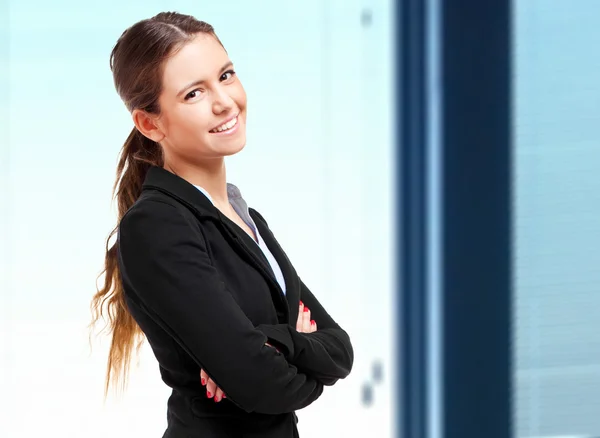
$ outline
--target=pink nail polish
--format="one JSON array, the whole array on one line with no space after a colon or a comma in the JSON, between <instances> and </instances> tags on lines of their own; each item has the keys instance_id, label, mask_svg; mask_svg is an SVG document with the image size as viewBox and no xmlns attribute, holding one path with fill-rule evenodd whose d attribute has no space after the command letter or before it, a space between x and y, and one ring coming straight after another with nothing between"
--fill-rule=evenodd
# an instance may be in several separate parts
<instances>
[{"instance_id":1,"label":"pink nail polish","mask_svg":"<svg viewBox=\"0 0 600 438\"><path fill-rule=\"evenodd\" d=\"M300 306L303 306L304 305L302 301L299 302Z\"/></svg>"},{"instance_id":2,"label":"pink nail polish","mask_svg":"<svg viewBox=\"0 0 600 438\"><path fill-rule=\"evenodd\" d=\"M311 320L311 325L315 325L316 324L315 320Z\"/></svg>"},{"instance_id":3,"label":"pink nail polish","mask_svg":"<svg viewBox=\"0 0 600 438\"><path fill-rule=\"evenodd\" d=\"M212 393L211 392L207 392L207 398L212 398Z\"/></svg>"},{"instance_id":4,"label":"pink nail polish","mask_svg":"<svg viewBox=\"0 0 600 438\"><path fill-rule=\"evenodd\" d=\"M308 312L309 310L306 306L304 309L304 312Z\"/></svg>"},{"instance_id":5,"label":"pink nail polish","mask_svg":"<svg viewBox=\"0 0 600 438\"><path fill-rule=\"evenodd\" d=\"M201 379L201 383L203 386L206 385L206 380L207 379L203 378Z\"/></svg>"}]
</instances>

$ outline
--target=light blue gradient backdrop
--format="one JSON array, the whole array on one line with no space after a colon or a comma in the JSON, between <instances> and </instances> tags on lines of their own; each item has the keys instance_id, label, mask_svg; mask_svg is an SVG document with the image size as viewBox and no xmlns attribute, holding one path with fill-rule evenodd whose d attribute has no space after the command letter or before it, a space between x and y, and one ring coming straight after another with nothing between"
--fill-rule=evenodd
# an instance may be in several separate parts
<instances>
[{"instance_id":1,"label":"light blue gradient backdrop","mask_svg":"<svg viewBox=\"0 0 600 438\"><path fill-rule=\"evenodd\" d=\"M110 200L118 152L133 125L130 116L114 91L109 65L110 50L126 26L166 9L189 13L212 24L228 50L249 97L248 143L244 152L228 160L228 179L239 186L248 202L264 214L302 276L330 312L352 335L357 360L351 377L326 390L320 401L299 412L301 436L390 436L393 407L389 389L392 379L392 235L391 46L391 1L240 1L221 2L163 1L46 2L18 0L3 6L2 21L8 7L8 50L2 48L0 78L9 78L9 96L1 95L2 177L7 178L9 215L2 213L7 244L3 246L3 371L0 437L159 437L164 429L168 389L162 384L151 349L144 347L139 367L132 368L130 387L122 399L112 398L103 406L102 394L108 342L101 337L90 354L87 340L88 306L103 262L105 239L117 220ZM384 384L376 388L374 405L362 406L362 385L369 380L373 360L384 361ZM363 8L372 11L371 26L361 25Z\"/></svg>"}]
</instances>

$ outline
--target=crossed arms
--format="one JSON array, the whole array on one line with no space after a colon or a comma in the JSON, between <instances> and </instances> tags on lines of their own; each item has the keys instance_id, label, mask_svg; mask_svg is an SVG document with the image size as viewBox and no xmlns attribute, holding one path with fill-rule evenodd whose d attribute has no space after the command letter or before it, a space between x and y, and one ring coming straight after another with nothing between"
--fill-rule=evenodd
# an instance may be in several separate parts
<instances>
[{"instance_id":1,"label":"crossed arms","mask_svg":"<svg viewBox=\"0 0 600 438\"><path fill-rule=\"evenodd\" d=\"M330 385L349 374L353 363L353 350L348 336L327 313L306 286L302 282L301 299L310 309L319 329L312 333L302 333L287 324L265 324L255 327L227 291L210 259L203 236L199 235L177 208L165 202L146 200L135 205L122 219L119 232L119 260L122 278L130 285L131 296L147 314L173 338L219 386L227 394L227 398L245 411L273 414L291 412L309 405L321 395L324 385ZM265 343L273 343L283 354Z\"/></svg>"}]
</instances>

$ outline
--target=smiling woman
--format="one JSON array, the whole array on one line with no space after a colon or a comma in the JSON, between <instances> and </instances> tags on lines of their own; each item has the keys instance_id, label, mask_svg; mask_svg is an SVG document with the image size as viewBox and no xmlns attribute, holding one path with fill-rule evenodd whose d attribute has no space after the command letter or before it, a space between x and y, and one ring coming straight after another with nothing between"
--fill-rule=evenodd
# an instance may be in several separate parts
<instances>
[{"instance_id":1,"label":"smiling woman","mask_svg":"<svg viewBox=\"0 0 600 438\"><path fill-rule=\"evenodd\" d=\"M107 312L112 340L105 388L119 381L124 384L134 345L146 337L159 364L163 381L173 390L168 403L168 425L163 438L200 437L298 437L296 412L317 400L324 389L350 374L355 356L348 334L338 325L301 280L261 214L247 205L238 188L227 182L224 158L240 151L246 144L246 94L225 50L209 24L183 14L162 13L133 25L120 36L110 57L116 89L131 114L135 126L122 149L115 186L120 218L107 243L103 286L92 299L93 325Z\"/></svg>"}]
</instances>

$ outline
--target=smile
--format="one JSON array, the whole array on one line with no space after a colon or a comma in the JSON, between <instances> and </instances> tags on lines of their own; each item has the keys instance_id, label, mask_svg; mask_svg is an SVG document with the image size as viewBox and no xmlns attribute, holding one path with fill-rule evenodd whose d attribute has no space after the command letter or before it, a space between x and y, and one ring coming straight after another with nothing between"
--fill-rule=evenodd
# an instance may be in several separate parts
<instances>
[{"instance_id":1,"label":"smile","mask_svg":"<svg viewBox=\"0 0 600 438\"><path fill-rule=\"evenodd\" d=\"M238 119L239 115L237 116L225 123L209 131L211 133L223 133L229 131L231 131L236 125L237 127Z\"/></svg>"}]
</instances>

